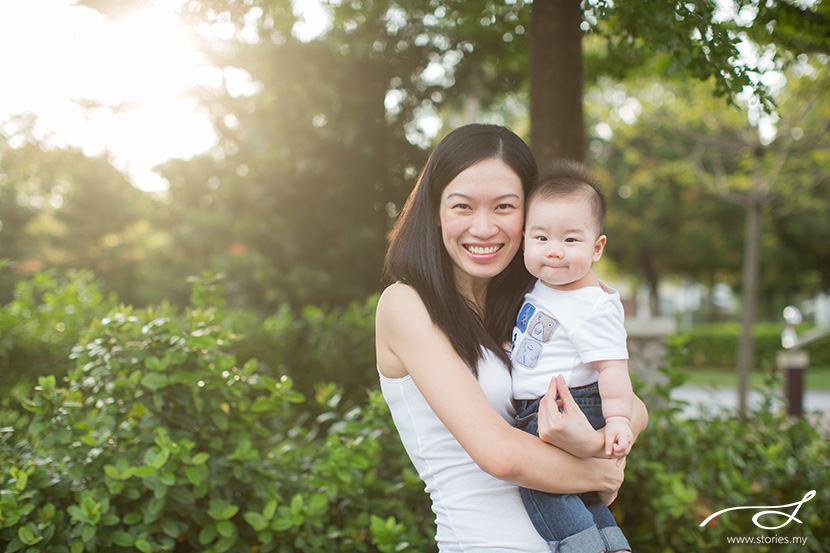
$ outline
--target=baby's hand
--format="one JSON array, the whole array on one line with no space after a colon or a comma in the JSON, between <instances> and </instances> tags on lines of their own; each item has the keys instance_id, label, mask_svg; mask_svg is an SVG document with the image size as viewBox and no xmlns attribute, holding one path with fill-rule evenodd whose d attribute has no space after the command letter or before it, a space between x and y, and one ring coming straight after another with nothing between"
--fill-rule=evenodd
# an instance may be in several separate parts
<instances>
[{"instance_id":1,"label":"baby's hand","mask_svg":"<svg viewBox=\"0 0 830 553\"><path fill-rule=\"evenodd\" d=\"M610 417L606 422L604 429L605 441L605 454L609 457L618 459L627 456L630 451L634 440L629 421L624 417Z\"/></svg>"}]
</instances>

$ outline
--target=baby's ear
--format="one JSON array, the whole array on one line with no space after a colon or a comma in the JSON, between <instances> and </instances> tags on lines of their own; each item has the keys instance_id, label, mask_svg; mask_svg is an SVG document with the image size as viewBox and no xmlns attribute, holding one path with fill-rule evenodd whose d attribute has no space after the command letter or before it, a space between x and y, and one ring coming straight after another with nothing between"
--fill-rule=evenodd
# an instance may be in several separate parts
<instances>
[{"instance_id":1,"label":"baby's ear","mask_svg":"<svg viewBox=\"0 0 830 553\"><path fill-rule=\"evenodd\" d=\"M594 245L593 258L592 257L594 263L600 260L602 256L607 239L606 235L600 235L597 239Z\"/></svg>"}]
</instances>

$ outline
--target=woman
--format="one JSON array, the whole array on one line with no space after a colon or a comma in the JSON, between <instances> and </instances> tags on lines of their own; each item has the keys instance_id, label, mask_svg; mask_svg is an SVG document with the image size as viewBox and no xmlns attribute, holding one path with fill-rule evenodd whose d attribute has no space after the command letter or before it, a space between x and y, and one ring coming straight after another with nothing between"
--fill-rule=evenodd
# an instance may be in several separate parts
<instances>
[{"instance_id":1,"label":"woman","mask_svg":"<svg viewBox=\"0 0 830 553\"><path fill-rule=\"evenodd\" d=\"M554 493L601 492L610 502L623 480L622 468L613 461L599 458L605 443L575 405L562 382L554 381L540 411L540 437L580 456L571 455L511 426L513 413L508 359L505 349L522 296L531 280L518 253L522 238L524 198L537 179L536 164L527 146L511 131L494 125L467 125L448 134L431 155L393 230L385 266L394 283L385 290L378 304L376 328L377 357L382 389L405 447L431 496L438 526L436 538L441 552L480 551L547 552L550 548L532 527L521 501L517 485ZM638 400L632 424L635 435L645 427L647 414ZM557 389L562 397L562 413L555 402Z\"/></svg>"}]
</instances>

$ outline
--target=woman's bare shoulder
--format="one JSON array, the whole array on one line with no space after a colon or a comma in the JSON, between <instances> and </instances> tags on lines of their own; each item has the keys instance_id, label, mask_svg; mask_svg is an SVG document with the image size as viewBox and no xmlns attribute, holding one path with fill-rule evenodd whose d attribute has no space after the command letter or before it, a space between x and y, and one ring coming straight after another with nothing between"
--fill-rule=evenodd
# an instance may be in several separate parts
<instances>
[{"instance_id":1,"label":"woman's bare shoulder","mask_svg":"<svg viewBox=\"0 0 830 553\"><path fill-rule=\"evenodd\" d=\"M410 316L414 315L418 312L426 313L426 309L420 296L416 290L410 285L400 282L396 282L385 289L381 295L379 300L377 309L378 317L389 318L387 317L397 318L400 316Z\"/></svg>"},{"instance_id":2,"label":"woman's bare shoulder","mask_svg":"<svg viewBox=\"0 0 830 553\"><path fill-rule=\"evenodd\" d=\"M384 289L378 302L376 318L376 347L378 367L382 375L389 377L402 377L409 373L399 354L407 349L425 329L432 326L424 305L417 291L407 284L397 282Z\"/></svg>"},{"instance_id":3,"label":"woman's bare shoulder","mask_svg":"<svg viewBox=\"0 0 830 553\"><path fill-rule=\"evenodd\" d=\"M398 281L385 288L381 295L381 301L399 301L409 299L410 301L414 299L420 301L420 297L416 290L410 285L400 281Z\"/></svg>"}]
</instances>

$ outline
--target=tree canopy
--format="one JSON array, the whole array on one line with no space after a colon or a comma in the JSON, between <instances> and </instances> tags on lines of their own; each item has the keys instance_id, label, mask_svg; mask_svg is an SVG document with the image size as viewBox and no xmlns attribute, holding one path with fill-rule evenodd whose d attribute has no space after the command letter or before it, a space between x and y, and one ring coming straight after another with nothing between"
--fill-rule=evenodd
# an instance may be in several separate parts
<instances>
[{"instance_id":1,"label":"tree canopy","mask_svg":"<svg viewBox=\"0 0 830 553\"><path fill-rule=\"evenodd\" d=\"M373 0L321 3L331 16L328 28L312 37L297 34L298 17L292 0L192 0L182 5L182 15L201 32L204 50L222 73L222 83L193 90L212 119L219 139L212 151L187 161L172 161L159 168L171 187L163 199L136 192L103 160L85 162L68 152L42 152L37 146L3 150L1 194L16 201L3 203L3 252L22 271L27 259L90 266L125 296L141 304L161 296L179 303L187 297L186 276L207 271L226 274L225 288L234 303L270 309L282 303L340 305L380 289L385 235L418 175L440 119L439 138L449 127L472 120L506 122L534 143L534 129L543 128L587 151L588 158L620 194L612 194L611 229L628 239L618 241L618 267L656 286L661 279L676 276L737 282L736 221L733 208L718 201L693 173L690 162L709 138L754 131L743 112L714 97L721 95L741 104L750 87L760 95L754 113L774 99L782 130L799 103L816 108L809 117L824 122L820 101L805 104L806 90L794 76L783 91L774 90L756 72L762 65L797 68L826 66L824 35L827 9L824 3L740 1L727 13L712 1L620 3L592 0L578 4L581 54L564 60L580 68L585 80L576 99L587 115L554 124L534 113L532 83L539 78L530 53L529 34L546 21L530 2ZM810 278L797 279L773 261L766 273L778 286L789 278L788 290L822 284L822 245L807 235L796 214L814 209L809 199L827 188L818 179L816 186L804 188L802 206L771 207L763 244L768 250L784 239L810 249L799 259ZM20 199L29 182L59 182L50 164L71 167L73 187L51 208L45 191L39 208ZM826 174L826 163L819 148L788 158L786 172L791 175ZM84 1L113 19L149 3L145 0ZM615 123L626 108L602 97L610 93L641 107L624 125ZM738 53L745 38L755 40L766 57L739 61ZM554 100L555 82L541 101L573 113L573 104ZM26 156L50 158L50 162L16 162ZM730 172L748 168L732 159ZM721 123L709 128L701 124L713 118ZM674 236L687 247L672 248ZM574 131L584 132L584 139L572 140Z\"/></svg>"}]
</instances>

